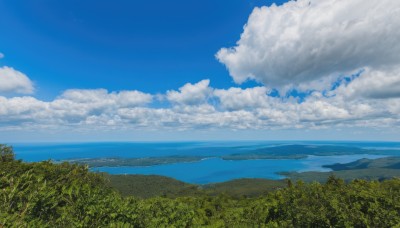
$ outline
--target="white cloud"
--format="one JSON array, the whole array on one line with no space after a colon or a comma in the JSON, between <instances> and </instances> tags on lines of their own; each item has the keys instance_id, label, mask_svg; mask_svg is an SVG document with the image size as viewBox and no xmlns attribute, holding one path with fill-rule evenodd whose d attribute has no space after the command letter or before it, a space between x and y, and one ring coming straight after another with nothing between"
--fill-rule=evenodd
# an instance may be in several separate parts
<instances>
[{"instance_id":1,"label":"white cloud","mask_svg":"<svg viewBox=\"0 0 400 228\"><path fill-rule=\"evenodd\" d=\"M221 105L224 109L233 110L239 110L248 108L253 109L259 107L264 107L268 106L269 101L270 97L267 96L268 89L264 87L255 87L253 88L242 89L240 88L231 88L227 90L217 89L214 91L214 95L219 98Z\"/></svg>"},{"instance_id":2,"label":"white cloud","mask_svg":"<svg viewBox=\"0 0 400 228\"><path fill-rule=\"evenodd\" d=\"M44 112L46 112L48 104L45 102L36 99L32 97L20 97L6 98L0 96L0 122L6 122L4 123L11 122L8 124L13 124L12 120L13 121L41 121L46 119L47 115L43 115Z\"/></svg>"},{"instance_id":3,"label":"white cloud","mask_svg":"<svg viewBox=\"0 0 400 228\"><path fill-rule=\"evenodd\" d=\"M56 129L63 127L74 129L84 129L88 131L106 131L116 129L137 129L154 130L171 129L178 131L196 129L231 129L235 130L246 129L313 129L345 127L392 129L400 129L400 98L384 99L370 99L364 96L357 96L353 97L350 91L359 89L358 79L362 80L362 75L350 83L341 85L329 97L316 91L299 103L297 99L292 97L282 98L268 95L269 91L266 87L217 89L209 88L208 83L188 84L181 89L178 97L184 96L178 101L185 101L167 108L156 108L151 106L153 95L135 91L109 92L105 89L87 90L68 90L52 101L42 101L29 96L8 98L0 97L0 129L14 128L29 129ZM210 91L202 94L208 94L193 102L187 102L185 95L191 98L187 91ZM204 89L195 90L199 87ZM350 87L355 88L345 90Z\"/></svg>"},{"instance_id":4,"label":"white cloud","mask_svg":"<svg viewBox=\"0 0 400 228\"><path fill-rule=\"evenodd\" d=\"M0 52L0 59L4 58L6 56L4 54Z\"/></svg>"},{"instance_id":5,"label":"white cloud","mask_svg":"<svg viewBox=\"0 0 400 228\"><path fill-rule=\"evenodd\" d=\"M151 102L153 98L153 96L149 94L148 94L138 91L134 90L136 91L122 91L117 94L117 102L120 107L129 107L147 104Z\"/></svg>"},{"instance_id":6,"label":"white cloud","mask_svg":"<svg viewBox=\"0 0 400 228\"><path fill-rule=\"evenodd\" d=\"M205 102L212 91L209 86L210 80L206 79L199 82L195 84L188 83L183 86L179 88L179 92L171 90L166 92L167 99L171 102L179 104L188 105L193 105Z\"/></svg>"},{"instance_id":7,"label":"white cloud","mask_svg":"<svg viewBox=\"0 0 400 228\"><path fill-rule=\"evenodd\" d=\"M72 89L64 92L59 98L61 100L66 100L78 103L82 103L84 104L88 103L93 104L99 103L103 105L117 105L121 107L126 107L143 105L152 102L153 96L136 90L132 91L127 91L113 92L109 93L107 90L103 89L86 90L84 89Z\"/></svg>"},{"instance_id":8,"label":"white cloud","mask_svg":"<svg viewBox=\"0 0 400 228\"><path fill-rule=\"evenodd\" d=\"M396 68L395 69L387 70L383 71L366 69L360 76L356 78L350 83L346 85L345 84L340 87L337 92L345 95L350 98L361 97L373 99L381 99L396 98L400 98L400 68Z\"/></svg>"},{"instance_id":9,"label":"white cloud","mask_svg":"<svg viewBox=\"0 0 400 228\"><path fill-rule=\"evenodd\" d=\"M97 116L106 115L113 118L118 109L129 107L136 107L146 105L152 101L152 95L140 92L141 91L129 91L113 92L109 93L106 89L84 90L73 89L65 91L61 96L49 104L54 116L64 118L69 122L73 121L78 122L83 121L86 117L91 117L93 123L93 116Z\"/></svg>"},{"instance_id":10,"label":"white cloud","mask_svg":"<svg viewBox=\"0 0 400 228\"><path fill-rule=\"evenodd\" d=\"M15 93L28 94L32 94L34 91L34 87L32 81L24 74L12 68L5 66L4 67L0 67L0 92L8 92Z\"/></svg>"},{"instance_id":11,"label":"white cloud","mask_svg":"<svg viewBox=\"0 0 400 228\"><path fill-rule=\"evenodd\" d=\"M300 0L289 2L281 6L255 8L250 16L236 47L221 49L216 56L228 69L235 82L241 83L249 79L261 82L267 86L281 89L285 87L297 87L303 89L315 89L316 85L308 85L307 82L322 80L326 88L330 86L330 82L334 81L337 76L356 72L363 68L368 68L382 71L387 68L400 65L400 46L398 42L400 38L400 1L386 0Z\"/></svg>"}]
</instances>

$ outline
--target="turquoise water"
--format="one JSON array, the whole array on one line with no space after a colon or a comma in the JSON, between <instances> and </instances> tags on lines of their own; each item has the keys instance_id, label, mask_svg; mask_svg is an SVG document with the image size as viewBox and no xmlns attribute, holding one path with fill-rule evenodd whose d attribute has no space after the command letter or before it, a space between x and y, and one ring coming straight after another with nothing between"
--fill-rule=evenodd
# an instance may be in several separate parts
<instances>
[{"instance_id":1,"label":"turquoise water","mask_svg":"<svg viewBox=\"0 0 400 228\"><path fill-rule=\"evenodd\" d=\"M168 176L183 181L190 183L205 184L209 183L220 182L241 178L255 178L278 179L285 178L275 173L283 171L329 171L330 169L320 167L325 164L344 163L351 162L363 158L378 158L384 156L374 155L349 155L347 156L312 156L305 159L296 160L294 159L281 159L245 160L235 161L223 160L219 158L213 158L207 159L197 162L172 164L143 167L109 167L93 168L94 171L106 172L112 174L151 174Z\"/></svg>"},{"instance_id":2,"label":"turquoise water","mask_svg":"<svg viewBox=\"0 0 400 228\"><path fill-rule=\"evenodd\" d=\"M186 142L184 143L87 143L65 144L14 144L14 148L18 159L30 162L48 160L48 159L59 161L67 159L86 158L123 157L129 158L150 157L158 157L178 155L183 156L199 156L210 157L197 162L168 164L145 167L110 167L92 168L93 171L107 172L113 174L152 174L168 176L185 182L202 184L209 183L226 181L239 178L256 178L279 179L284 178L276 172L289 171L330 171L321 167L324 165L338 163L347 163L363 158L378 158L384 156L378 155L368 155L316 156L309 156L304 159L279 159L245 160L236 161L222 160L219 156L245 152L264 147L270 147L280 145L300 144L305 145L335 145L352 146L374 148L390 148L395 149L400 148L400 143L382 143L330 142L209 142Z\"/></svg>"},{"instance_id":3,"label":"turquoise water","mask_svg":"<svg viewBox=\"0 0 400 228\"><path fill-rule=\"evenodd\" d=\"M169 143L87 143L65 144L51 143L29 144L12 144L16 153L18 159L22 159L30 162L48 160L48 159L57 160L84 158L115 157L131 158L150 157L158 157L179 155L182 156L221 156L265 146L279 145L277 143L225 142L180 142L174 143Z\"/></svg>"}]
</instances>

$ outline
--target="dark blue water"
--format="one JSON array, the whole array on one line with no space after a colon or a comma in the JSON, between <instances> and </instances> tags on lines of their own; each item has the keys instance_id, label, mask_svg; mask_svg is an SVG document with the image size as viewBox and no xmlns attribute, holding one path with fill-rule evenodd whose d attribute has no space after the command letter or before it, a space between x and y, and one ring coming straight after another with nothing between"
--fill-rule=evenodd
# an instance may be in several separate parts
<instances>
[{"instance_id":1,"label":"dark blue water","mask_svg":"<svg viewBox=\"0 0 400 228\"><path fill-rule=\"evenodd\" d=\"M258 148L282 145L298 144L309 145L336 145L353 146L367 148L387 148L396 149L400 148L400 143L330 142L182 142L175 143L87 143L65 144L48 143L36 144L14 144L14 148L17 158L30 162L47 160L51 159L56 161L68 159L85 158L124 157L128 158L151 157L158 157L178 155L183 156L197 156L212 157L196 162L160 165L147 167L110 167L94 168L93 171L98 171L107 172L113 174L152 174L168 176L187 182L200 184L225 181L240 178L258 178L277 179L284 178L275 173L283 171L330 171L321 167L328 164L352 162L362 158L377 158L383 156L375 155L356 155L334 156L309 156L308 158L296 160L292 159L252 160L230 161L220 159L219 156L250 151Z\"/></svg>"}]
</instances>

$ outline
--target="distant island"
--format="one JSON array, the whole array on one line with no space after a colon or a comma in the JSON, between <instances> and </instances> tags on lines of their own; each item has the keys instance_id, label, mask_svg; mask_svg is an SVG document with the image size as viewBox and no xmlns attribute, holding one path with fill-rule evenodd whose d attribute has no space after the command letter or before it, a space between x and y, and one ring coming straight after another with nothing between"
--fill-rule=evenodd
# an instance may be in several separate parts
<instances>
[{"instance_id":1,"label":"distant island","mask_svg":"<svg viewBox=\"0 0 400 228\"><path fill-rule=\"evenodd\" d=\"M131 166L149 166L187 162L193 162L208 158L214 158L218 157L224 160L244 160L267 159L302 159L311 155L316 156L354 155L359 154L382 155L391 156L395 155L400 156L400 150L394 149L368 149L356 147L329 145L282 145L284 146L279 146L259 148L240 153L235 153L227 155L217 156L182 156L176 155L172 156L156 157L129 158L117 157L110 157L74 159L58 160L58 162L65 161L78 164L85 164L91 167L108 167Z\"/></svg>"},{"instance_id":2,"label":"distant island","mask_svg":"<svg viewBox=\"0 0 400 228\"><path fill-rule=\"evenodd\" d=\"M382 149L368 149L356 147L343 146L331 145L286 145L282 146L270 147L256 149L245 153L239 153L233 154L226 156L221 157L226 160L238 160L261 159L301 159L311 155L316 156L326 156L345 155L362 154L385 155L400 155L400 150L392 149L394 150Z\"/></svg>"},{"instance_id":3,"label":"distant island","mask_svg":"<svg viewBox=\"0 0 400 228\"><path fill-rule=\"evenodd\" d=\"M322 182L326 181L329 177L333 175L343 179L349 181L356 179L381 180L390 179L394 177L400 177L400 157L384 157L386 158L370 159L362 159L352 162L344 164L340 164L324 165L324 167L334 170L330 172L281 172L280 174L285 176L293 180L301 180L309 182L316 181Z\"/></svg>"},{"instance_id":4,"label":"distant island","mask_svg":"<svg viewBox=\"0 0 400 228\"><path fill-rule=\"evenodd\" d=\"M90 167L108 167L131 166L152 166L156 165L169 164L185 162L191 162L198 161L206 157L190 156L169 156L167 157L156 157L134 158L123 158L119 157L113 158L96 158L78 159L74 159L62 160L72 163L87 165ZM62 162L61 160L57 162Z\"/></svg>"}]
</instances>

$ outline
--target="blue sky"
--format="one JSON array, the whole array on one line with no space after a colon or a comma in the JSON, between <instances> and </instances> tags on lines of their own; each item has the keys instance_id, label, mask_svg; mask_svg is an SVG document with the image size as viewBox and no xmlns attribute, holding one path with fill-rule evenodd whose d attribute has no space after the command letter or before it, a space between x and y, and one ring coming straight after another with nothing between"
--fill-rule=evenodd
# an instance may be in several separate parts
<instances>
[{"instance_id":1,"label":"blue sky","mask_svg":"<svg viewBox=\"0 0 400 228\"><path fill-rule=\"evenodd\" d=\"M216 60L214 55L221 47L234 45L240 35L249 15L255 6L272 4L272 1L253 1L243 0L223 1L208 0L196 1L173 0L169 1L129 1L125 0L109 1L88 0L56 1L48 0L28 1L24 0L0 1L0 25L3 31L0 37L0 50L7 56L0 64L13 66L28 75L37 85L36 96L43 99L51 99L62 91L71 88L106 88L110 90L123 90L134 89L151 93L161 93L170 89L176 89L188 82L196 82L206 78L211 79L213 87L226 88L234 85L225 67Z\"/></svg>"},{"instance_id":2,"label":"blue sky","mask_svg":"<svg viewBox=\"0 0 400 228\"><path fill-rule=\"evenodd\" d=\"M63 1L41 0L5 0L0 2L0 137L7 141L67 141L234 140L400 140L400 36L400 2L372 0L367 2L360 0L299 0L295 2L258 0L147 1L109 0Z\"/></svg>"}]
</instances>

